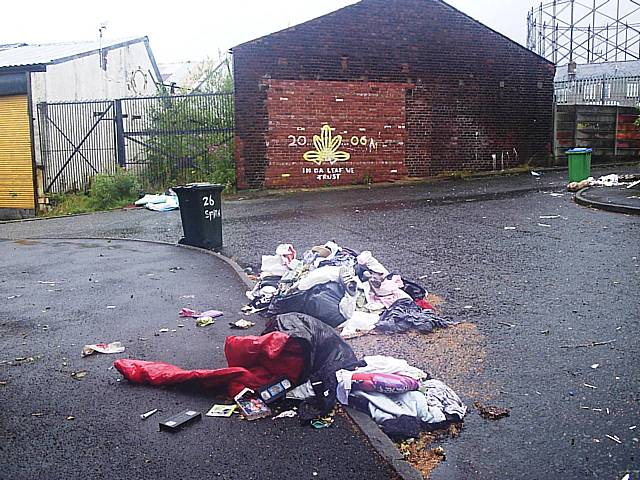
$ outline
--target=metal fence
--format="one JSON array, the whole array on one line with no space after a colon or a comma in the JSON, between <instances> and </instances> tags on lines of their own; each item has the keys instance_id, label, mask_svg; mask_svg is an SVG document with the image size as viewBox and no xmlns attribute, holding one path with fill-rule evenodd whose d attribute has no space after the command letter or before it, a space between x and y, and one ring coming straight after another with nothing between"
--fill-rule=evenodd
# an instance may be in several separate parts
<instances>
[{"instance_id":1,"label":"metal fence","mask_svg":"<svg viewBox=\"0 0 640 480\"><path fill-rule=\"evenodd\" d=\"M146 189L161 190L171 185L193 181L215 180L212 176L222 169L233 169L232 139L234 130L233 93L218 93L178 96L141 97L99 101L48 103L38 104L38 156L44 168L44 192L53 193L88 190L92 176L99 174L114 174L119 166L135 174Z\"/></svg>"},{"instance_id":2,"label":"metal fence","mask_svg":"<svg viewBox=\"0 0 640 480\"><path fill-rule=\"evenodd\" d=\"M554 82L556 104L575 105L596 105L619 106L630 106L635 107L640 105L640 76L603 76L589 78L559 81Z\"/></svg>"}]
</instances>

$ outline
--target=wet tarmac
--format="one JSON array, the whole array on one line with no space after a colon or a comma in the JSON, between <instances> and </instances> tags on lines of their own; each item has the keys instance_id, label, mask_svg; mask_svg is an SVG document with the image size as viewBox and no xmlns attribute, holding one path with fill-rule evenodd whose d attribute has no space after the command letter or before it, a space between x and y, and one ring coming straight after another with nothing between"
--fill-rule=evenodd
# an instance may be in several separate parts
<instances>
[{"instance_id":1,"label":"wet tarmac","mask_svg":"<svg viewBox=\"0 0 640 480\"><path fill-rule=\"evenodd\" d=\"M534 178L530 176L381 188L279 194L226 201L223 208L225 245L223 253L257 270L261 255L271 253L280 242L292 242L299 251L330 239L357 250L370 249L385 266L421 283L444 300L442 311L447 317L472 324L477 358L465 357L470 365L465 374L458 367L448 375L445 363L452 350L434 344L422 350L413 338L408 361L427 365L433 355L440 378L461 392L468 406L479 400L511 409L511 416L497 421L485 420L472 410L459 437L443 441L447 459L433 472L432 479L550 479L621 478L629 472L632 480L640 479L638 454L640 406L638 395L640 352L638 337L640 318L640 223L636 217L577 206L566 191L566 172ZM43 236L105 236L134 225L143 229L145 238L176 242L181 235L179 213L160 214L144 211L125 211L63 219L0 225L0 237L25 238ZM446 342L456 342L454 335L445 337Z\"/></svg>"}]
</instances>

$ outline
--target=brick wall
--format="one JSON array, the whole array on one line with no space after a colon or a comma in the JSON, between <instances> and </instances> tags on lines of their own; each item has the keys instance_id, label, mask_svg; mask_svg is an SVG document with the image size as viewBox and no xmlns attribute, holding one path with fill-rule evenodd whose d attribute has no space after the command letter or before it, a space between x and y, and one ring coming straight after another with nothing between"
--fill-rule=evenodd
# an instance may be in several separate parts
<instances>
[{"instance_id":1,"label":"brick wall","mask_svg":"<svg viewBox=\"0 0 640 480\"><path fill-rule=\"evenodd\" d=\"M264 187L314 187L328 185L339 185L396 179L408 175L404 164L405 152L405 91L408 85L396 83L300 81L302 80L268 80L267 107L269 127L266 137L266 153L267 163ZM331 138L340 138L333 149L344 153L339 158L323 162L312 152L305 161L305 153L318 151L318 140L323 150L321 128L327 124L331 129Z\"/></svg>"},{"instance_id":2,"label":"brick wall","mask_svg":"<svg viewBox=\"0 0 640 480\"><path fill-rule=\"evenodd\" d=\"M312 185L311 175L300 173L308 163L301 155L306 146L284 146L293 129L304 128L307 145L326 123L351 137L352 128L379 129L379 119L391 112L395 123L402 124L399 112L403 111L405 130L403 142L404 168L399 162L399 144L379 161L391 161L393 165L375 167L376 157L353 155L343 166L354 169L357 161L373 172L375 181L403 174L422 176L467 169L482 170L531 162L546 162L551 150L554 66L438 0L366 0L320 18L234 48L236 107L238 184L241 189L267 186ZM394 92L384 101L359 96L373 85ZM361 180L355 175L316 181L319 186ZM285 106L285 88L303 101ZM343 98L344 102L336 102L334 97ZM313 93L316 103L309 101Z\"/></svg>"}]
</instances>

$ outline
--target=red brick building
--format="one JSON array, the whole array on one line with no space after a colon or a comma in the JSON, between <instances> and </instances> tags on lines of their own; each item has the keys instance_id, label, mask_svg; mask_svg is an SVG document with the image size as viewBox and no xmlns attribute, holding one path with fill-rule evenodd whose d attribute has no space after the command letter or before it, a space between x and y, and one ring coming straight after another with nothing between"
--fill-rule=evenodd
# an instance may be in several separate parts
<instances>
[{"instance_id":1,"label":"red brick building","mask_svg":"<svg viewBox=\"0 0 640 480\"><path fill-rule=\"evenodd\" d=\"M233 48L236 103L236 157L239 188L313 187L393 180L409 176L432 176L449 171L498 169L546 160L551 150L554 65L440 0L365 0L324 16Z\"/></svg>"}]
</instances>

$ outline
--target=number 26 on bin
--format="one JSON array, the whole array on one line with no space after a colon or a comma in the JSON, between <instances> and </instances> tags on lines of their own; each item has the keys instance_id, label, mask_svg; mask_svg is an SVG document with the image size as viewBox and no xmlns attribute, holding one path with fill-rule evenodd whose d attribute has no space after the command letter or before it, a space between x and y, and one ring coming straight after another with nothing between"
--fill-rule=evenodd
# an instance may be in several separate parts
<instances>
[{"instance_id":1,"label":"number 26 on bin","mask_svg":"<svg viewBox=\"0 0 640 480\"><path fill-rule=\"evenodd\" d=\"M212 195L207 196L202 196L203 206L207 207L208 206L214 207L215 205L215 201Z\"/></svg>"}]
</instances>

